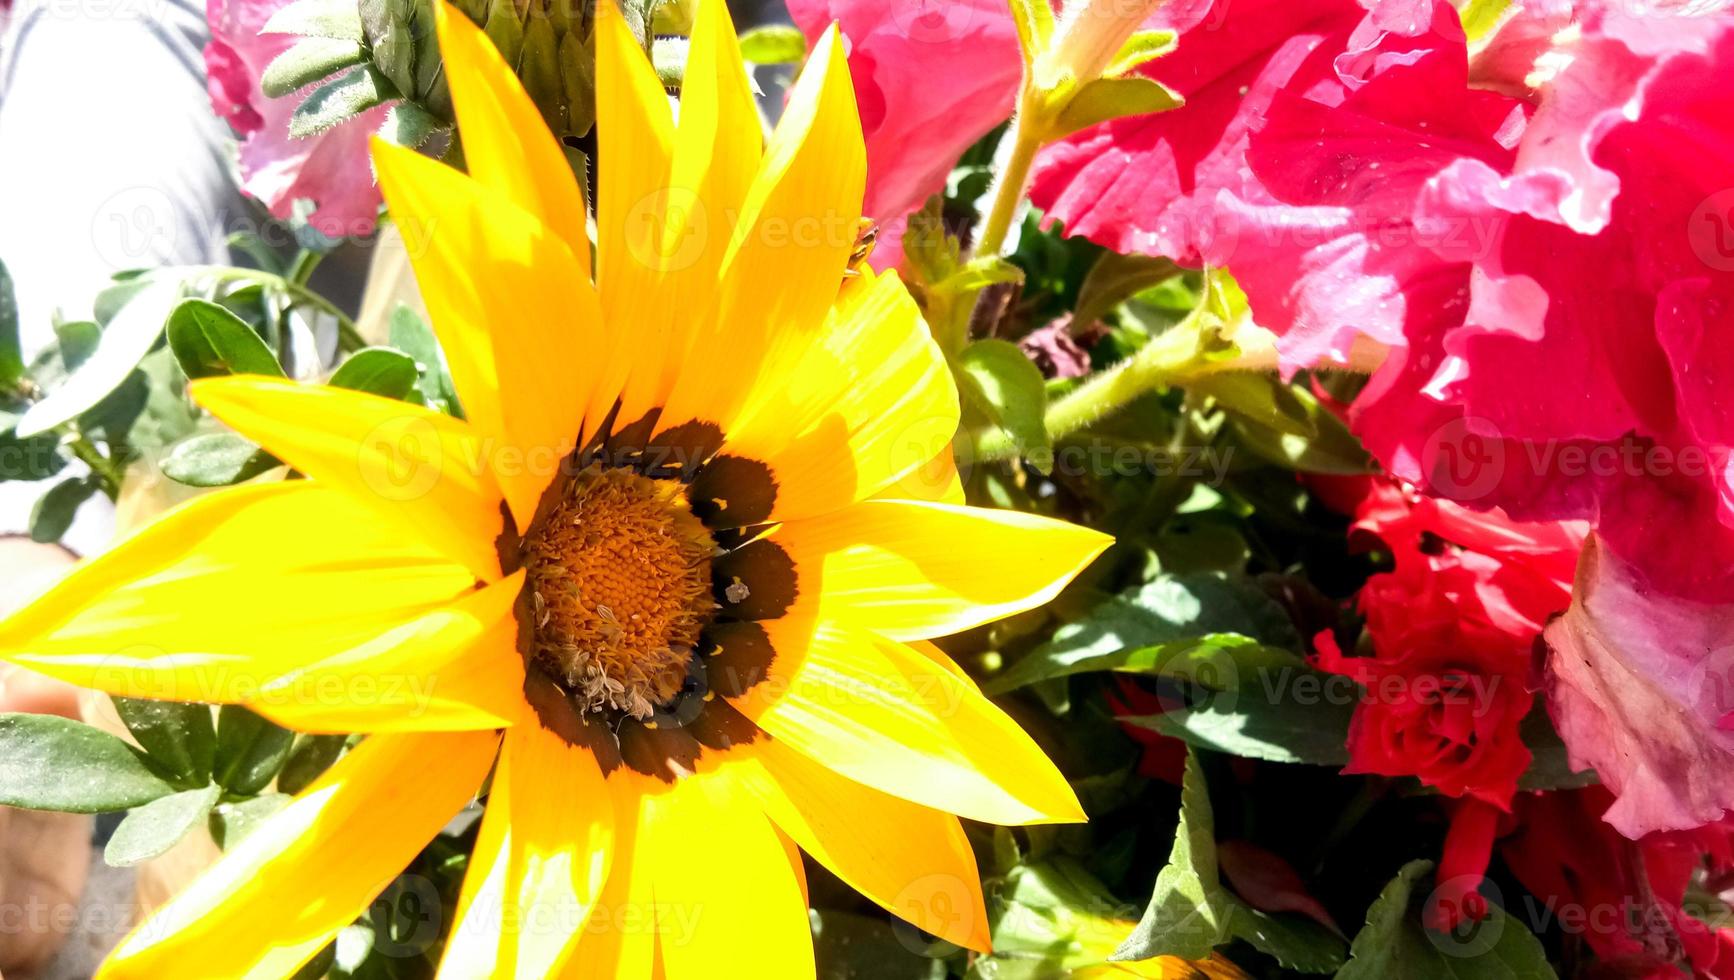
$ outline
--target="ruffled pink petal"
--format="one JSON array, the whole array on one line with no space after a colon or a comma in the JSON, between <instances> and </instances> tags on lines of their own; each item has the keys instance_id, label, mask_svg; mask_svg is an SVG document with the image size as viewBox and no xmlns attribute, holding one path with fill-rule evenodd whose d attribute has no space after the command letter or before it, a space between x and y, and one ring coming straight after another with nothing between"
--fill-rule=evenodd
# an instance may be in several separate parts
<instances>
[{"instance_id":1,"label":"ruffled pink petal","mask_svg":"<svg viewBox=\"0 0 1734 980\"><path fill-rule=\"evenodd\" d=\"M1584 552L1572 607L1548 628L1548 697L1553 720L1568 747L1573 768L1593 767L1617 798L1605 819L1627 837L1638 838L1655 831L1691 829L1719 819L1734 805L1734 733L1718 727L1720 721L1734 706L1734 605L1714 605L1673 598L1652 588L1640 571L1592 538Z\"/></svg>"}]
</instances>

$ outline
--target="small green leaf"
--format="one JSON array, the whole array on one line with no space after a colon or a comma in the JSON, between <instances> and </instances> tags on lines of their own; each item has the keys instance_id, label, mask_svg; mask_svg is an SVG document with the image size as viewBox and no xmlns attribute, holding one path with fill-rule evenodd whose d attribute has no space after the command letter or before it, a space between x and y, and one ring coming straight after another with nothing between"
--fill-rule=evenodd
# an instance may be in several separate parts
<instances>
[{"instance_id":1,"label":"small green leaf","mask_svg":"<svg viewBox=\"0 0 1734 980\"><path fill-rule=\"evenodd\" d=\"M51 543L59 541L70 527L79 508L97 492L99 486L92 478L74 477L62 481L51 488L37 500L30 514L29 530L32 540L41 543Z\"/></svg>"},{"instance_id":2,"label":"small green leaf","mask_svg":"<svg viewBox=\"0 0 1734 980\"><path fill-rule=\"evenodd\" d=\"M193 379L234 374L251 374L285 377L284 373L275 355L260 336L246 323L225 307L202 299L193 298L182 301L171 313L167 325L168 342L187 377Z\"/></svg>"},{"instance_id":3,"label":"small green leaf","mask_svg":"<svg viewBox=\"0 0 1734 980\"><path fill-rule=\"evenodd\" d=\"M278 778L278 789L285 793L297 795L328 769L342 754L348 742L348 735L317 735L305 734L299 736Z\"/></svg>"},{"instance_id":4,"label":"small green leaf","mask_svg":"<svg viewBox=\"0 0 1734 980\"><path fill-rule=\"evenodd\" d=\"M363 392L401 401L415 390L418 378L417 363L413 357L401 351L383 347L373 347L357 351L340 365L329 380L331 386Z\"/></svg>"},{"instance_id":5,"label":"small green leaf","mask_svg":"<svg viewBox=\"0 0 1734 980\"><path fill-rule=\"evenodd\" d=\"M828 909L810 912L817 976L826 980L841 980L852 977L872 977L876 980L943 980L947 975L943 960L923 955L910 942L920 935L914 928L901 922L889 923L884 919Z\"/></svg>"},{"instance_id":6,"label":"small green leaf","mask_svg":"<svg viewBox=\"0 0 1734 980\"><path fill-rule=\"evenodd\" d=\"M513 5L491 3L487 21L483 24L484 31L509 65L517 65L523 44L523 25Z\"/></svg>"},{"instance_id":7,"label":"small green leaf","mask_svg":"<svg viewBox=\"0 0 1734 980\"><path fill-rule=\"evenodd\" d=\"M1474 42L1482 39L1501 23L1507 13L1513 6L1512 0L1469 0L1459 7L1460 18L1468 40Z\"/></svg>"},{"instance_id":8,"label":"small green leaf","mask_svg":"<svg viewBox=\"0 0 1734 980\"><path fill-rule=\"evenodd\" d=\"M806 38L799 29L789 25L770 24L751 29L741 34L739 40L742 57L749 62L763 65L799 63L807 54Z\"/></svg>"},{"instance_id":9,"label":"small green leaf","mask_svg":"<svg viewBox=\"0 0 1734 980\"><path fill-rule=\"evenodd\" d=\"M61 321L53 325L62 365L69 371L76 370L96 351L102 337L102 327L93 320Z\"/></svg>"},{"instance_id":10,"label":"small green leaf","mask_svg":"<svg viewBox=\"0 0 1734 980\"><path fill-rule=\"evenodd\" d=\"M1372 472L1372 459L1346 423L1303 386L1285 384L1272 377L1239 372L1219 374L1205 378L1209 390L1230 411L1229 426L1236 443L1262 458L1296 471L1341 475L1359 475ZM1223 379L1232 377L1244 379L1238 396L1262 385L1277 393L1268 402L1269 410L1258 409L1258 401L1238 401L1231 394Z\"/></svg>"},{"instance_id":11,"label":"small green leaf","mask_svg":"<svg viewBox=\"0 0 1734 980\"><path fill-rule=\"evenodd\" d=\"M1519 726L1522 740L1532 753L1531 763L1520 779L1518 788L1528 791L1548 791L1579 788L1597 783L1599 778L1593 769L1577 771L1571 767L1569 750L1554 727L1544 704L1537 703Z\"/></svg>"},{"instance_id":12,"label":"small green leaf","mask_svg":"<svg viewBox=\"0 0 1734 980\"><path fill-rule=\"evenodd\" d=\"M348 40L359 42L365 38L357 3L352 0L298 0L278 10L269 19L260 33L267 34L287 34Z\"/></svg>"},{"instance_id":13,"label":"small green leaf","mask_svg":"<svg viewBox=\"0 0 1734 980\"><path fill-rule=\"evenodd\" d=\"M80 416L124 382L162 334L167 314L179 293L179 284L140 278L109 289L126 288L125 302L108 318L96 351L44 399L31 406L17 423L17 435L22 438L44 433Z\"/></svg>"},{"instance_id":14,"label":"small green leaf","mask_svg":"<svg viewBox=\"0 0 1734 980\"><path fill-rule=\"evenodd\" d=\"M292 800L286 793L267 793L254 798L221 804L211 813L208 826L214 840L222 850L231 849L265 821L279 812Z\"/></svg>"},{"instance_id":15,"label":"small green leaf","mask_svg":"<svg viewBox=\"0 0 1734 980\"><path fill-rule=\"evenodd\" d=\"M0 262L0 388L8 388L16 384L23 376L25 367L22 355L19 320L13 284L10 274L4 264Z\"/></svg>"},{"instance_id":16,"label":"small green leaf","mask_svg":"<svg viewBox=\"0 0 1734 980\"><path fill-rule=\"evenodd\" d=\"M1207 692L1199 703L1151 716L1122 719L1127 723L1146 727L1197 746L1246 758L1289 764L1341 766L1348 762L1347 737L1358 695L1353 699L1322 693L1335 684L1347 684L1346 679L1304 668L1263 674L1233 691ZM1312 693L1302 696L1293 692L1304 684Z\"/></svg>"},{"instance_id":17,"label":"small green leaf","mask_svg":"<svg viewBox=\"0 0 1734 980\"><path fill-rule=\"evenodd\" d=\"M965 401L976 409L988 424L1003 431L1022 454L1045 473L1050 466L1052 442L1045 424L1047 401L1046 386L1040 371L1015 344L1000 339L984 339L972 343L962 351L955 363Z\"/></svg>"},{"instance_id":18,"label":"small green leaf","mask_svg":"<svg viewBox=\"0 0 1734 980\"><path fill-rule=\"evenodd\" d=\"M386 102L400 98L400 94L379 70L368 64L357 66L325 82L312 90L296 109L290 120L290 135L295 138L306 138L318 134Z\"/></svg>"},{"instance_id":19,"label":"small green leaf","mask_svg":"<svg viewBox=\"0 0 1734 980\"><path fill-rule=\"evenodd\" d=\"M290 95L343 69L361 64L368 59L368 53L360 43L349 40L326 38L309 38L296 44L271 61L260 78L261 89L267 97L278 98Z\"/></svg>"},{"instance_id":20,"label":"small green leaf","mask_svg":"<svg viewBox=\"0 0 1734 980\"><path fill-rule=\"evenodd\" d=\"M119 716L130 732L155 763L189 783L198 784L208 780L214 760L215 738L211 709L209 705L113 697L113 702Z\"/></svg>"},{"instance_id":21,"label":"small green leaf","mask_svg":"<svg viewBox=\"0 0 1734 980\"><path fill-rule=\"evenodd\" d=\"M191 831L207 818L220 795L220 788L212 784L201 788L185 791L160 798L128 813L116 828L104 850L104 859L111 867L130 867L161 855L176 845Z\"/></svg>"},{"instance_id":22,"label":"small green leaf","mask_svg":"<svg viewBox=\"0 0 1734 980\"><path fill-rule=\"evenodd\" d=\"M1219 875L1212 805L1196 752L1189 754L1182 786L1182 810L1168 864L1159 873L1149 906L1132 932L1112 957L1116 960L1145 960L1166 954L1199 961L1232 937L1246 941L1293 971L1330 974L1345 962L1340 938L1323 926L1295 913L1265 913L1249 905L1222 886Z\"/></svg>"},{"instance_id":23,"label":"small green leaf","mask_svg":"<svg viewBox=\"0 0 1734 980\"><path fill-rule=\"evenodd\" d=\"M1153 79L1141 76L1116 77L1091 80L1070 97L1055 119L1051 137L1057 139L1094 125L1117 118L1171 111L1185 104L1182 96Z\"/></svg>"},{"instance_id":24,"label":"small green leaf","mask_svg":"<svg viewBox=\"0 0 1734 980\"><path fill-rule=\"evenodd\" d=\"M1053 9L1048 0L1011 0L1010 4L1014 23L1018 35L1020 51L1027 70L1032 65L1041 53L1049 48L1055 29Z\"/></svg>"},{"instance_id":25,"label":"small green leaf","mask_svg":"<svg viewBox=\"0 0 1734 980\"><path fill-rule=\"evenodd\" d=\"M244 796L257 794L266 787L282 768L293 745L294 733L238 705L225 705L220 709L217 731L217 746L214 772L217 783L232 793Z\"/></svg>"},{"instance_id":26,"label":"small green leaf","mask_svg":"<svg viewBox=\"0 0 1734 980\"><path fill-rule=\"evenodd\" d=\"M1171 260L1143 255L1123 255L1106 251L1092 267L1080 286L1072 322L1081 328L1089 326L1120 304L1143 291L1178 275L1181 271Z\"/></svg>"},{"instance_id":27,"label":"small green leaf","mask_svg":"<svg viewBox=\"0 0 1734 980\"><path fill-rule=\"evenodd\" d=\"M1540 942L1523 924L1495 905L1490 907L1488 918L1467 927L1463 933L1437 933L1422 926L1417 906L1425 895L1416 889L1430 877L1432 862L1420 860L1406 864L1370 907L1365 925L1353 941L1349 961L1337 974L1338 980L1385 980L1399 977L1405 980L1558 980Z\"/></svg>"},{"instance_id":28,"label":"small green leaf","mask_svg":"<svg viewBox=\"0 0 1734 980\"><path fill-rule=\"evenodd\" d=\"M245 481L282 464L275 457L248 440L234 433L220 432L192 436L177 443L160 465L164 475L177 482L196 487L222 487Z\"/></svg>"},{"instance_id":29,"label":"small green leaf","mask_svg":"<svg viewBox=\"0 0 1734 980\"><path fill-rule=\"evenodd\" d=\"M417 386L426 404L447 414L461 416L453 383L437 340L429 325L416 311L400 302L391 312L388 323L388 335L391 346L408 354L416 361L419 374Z\"/></svg>"},{"instance_id":30,"label":"small green leaf","mask_svg":"<svg viewBox=\"0 0 1734 980\"><path fill-rule=\"evenodd\" d=\"M46 479L59 473L69 461L59 450L59 439L52 433L19 440L10 429L0 430L0 481L34 481Z\"/></svg>"},{"instance_id":31,"label":"small green leaf","mask_svg":"<svg viewBox=\"0 0 1734 980\"><path fill-rule=\"evenodd\" d=\"M32 809L87 813L125 810L174 793L177 789L154 770L143 754L122 739L82 723L56 716L25 714L0 714L0 804Z\"/></svg>"}]
</instances>

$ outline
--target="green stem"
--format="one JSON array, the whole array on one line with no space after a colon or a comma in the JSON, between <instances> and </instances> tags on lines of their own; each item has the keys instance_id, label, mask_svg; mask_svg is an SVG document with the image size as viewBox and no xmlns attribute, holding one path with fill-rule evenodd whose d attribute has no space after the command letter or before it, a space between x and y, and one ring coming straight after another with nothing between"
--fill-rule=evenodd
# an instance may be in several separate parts
<instances>
[{"instance_id":1,"label":"green stem","mask_svg":"<svg viewBox=\"0 0 1734 980\"><path fill-rule=\"evenodd\" d=\"M68 450L78 459L85 463L102 482L102 489L112 502L117 499L123 478L123 472L114 462L104 455L81 433L75 433L67 444Z\"/></svg>"},{"instance_id":2,"label":"green stem","mask_svg":"<svg viewBox=\"0 0 1734 980\"><path fill-rule=\"evenodd\" d=\"M305 285L324 258L324 253L302 248L297 255L287 275L288 280L299 285Z\"/></svg>"},{"instance_id":3,"label":"green stem","mask_svg":"<svg viewBox=\"0 0 1734 980\"><path fill-rule=\"evenodd\" d=\"M991 207L977 235L973 250L977 256L995 256L1001 253L1012 223L1023 201L1034 159L1043 142L1038 127L1029 125L1030 115L1026 107L1015 117L1005 137L1012 149L994 184Z\"/></svg>"}]
</instances>

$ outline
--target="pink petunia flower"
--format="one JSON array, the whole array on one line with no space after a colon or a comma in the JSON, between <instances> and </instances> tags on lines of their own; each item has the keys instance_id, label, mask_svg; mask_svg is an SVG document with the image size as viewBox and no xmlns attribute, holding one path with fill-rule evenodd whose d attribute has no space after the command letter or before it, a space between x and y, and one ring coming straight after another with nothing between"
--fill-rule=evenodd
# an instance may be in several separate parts
<instances>
[{"instance_id":1,"label":"pink petunia flower","mask_svg":"<svg viewBox=\"0 0 1734 980\"><path fill-rule=\"evenodd\" d=\"M789 0L790 14L811 42L835 20L849 44L849 62L866 140L868 173L864 212L884 225L873 262L880 267L897 264L906 217L943 189L948 175L966 149L1011 115L1022 70L1015 28L1004 0Z\"/></svg>"},{"instance_id":2,"label":"pink petunia flower","mask_svg":"<svg viewBox=\"0 0 1734 980\"><path fill-rule=\"evenodd\" d=\"M276 218L290 218L297 200L308 199L316 205L309 219L313 227L331 237L362 235L373 231L381 199L368 161L367 138L382 124L387 108L379 107L310 138L298 139L289 136L289 120L300 101L299 94L272 99L260 92L260 78L271 61L298 40L294 36L259 33L271 16L288 4L289 0L207 0L207 17L212 37L205 50L207 85L214 111L228 121L240 138L239 163L243 191L263 202Z\"/></svg>"}]
</instances>

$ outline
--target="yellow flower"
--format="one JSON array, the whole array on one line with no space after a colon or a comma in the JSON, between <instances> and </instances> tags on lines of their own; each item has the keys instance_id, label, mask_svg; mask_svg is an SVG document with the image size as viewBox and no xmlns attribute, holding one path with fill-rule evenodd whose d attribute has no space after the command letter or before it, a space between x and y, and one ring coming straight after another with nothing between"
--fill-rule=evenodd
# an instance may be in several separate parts
<instances>
[{"instance_id":1,"label":"yellow flower","mask_svg":"<svg viewBox=\"0 0 1734 980\"><path fill-rule=\"evenodd\" d=\"M820 43L766 146L724 3L700 4L679 120L619 14L604 4L598 21L598 273L593 284L584 203L565 157L507 66L466 18L443 11L438 23L468 174L386 144L375 146L376 168L450 362L468 420L359 393L249 376L196 382L195 399L310 479L228 489L185 505L75 572L59 589L0 626L7 660L119 695L243 704L300 731L369 733L368 739L121 943L102 976L283 977L315 954L493 777L442 969L443 976L795 977L814 973L799 848L890 911L956 944L985 950L987 927L973 855L955 815L1006 824L1084 819L1069 786L1030 740L928 641L1044 602L1108 543L1099 533L1023 514L963 507L946 447L959 413L948 369L895 276L845 275L862 201L865 151L836 32Z\"/></svg>"}]
</instances>

